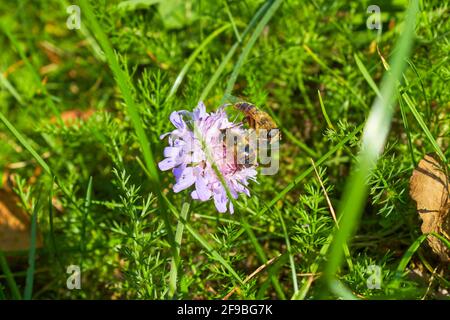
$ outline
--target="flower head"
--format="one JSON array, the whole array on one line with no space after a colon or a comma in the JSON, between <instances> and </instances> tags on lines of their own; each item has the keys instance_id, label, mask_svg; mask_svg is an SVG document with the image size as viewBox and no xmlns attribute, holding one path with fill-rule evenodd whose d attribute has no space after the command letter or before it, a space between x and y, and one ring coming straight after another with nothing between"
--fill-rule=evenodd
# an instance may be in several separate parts
<instances>
[{"instance_id":1,"label":"flower head","mask_svg":"<svg viewBox=\"0 0 450 320\"><path fill-rule=\"evenodd\" d=\"M234 199L238 198L239 192L251 196L247 186L250 180L256 181L256 164L250 165L242 165L234 156L230 157L233 148L224 143L224 132L231 132L234 136L245 135L245 130L241 125L230 122L223 107L219 108L216 112L207 113L204 105L201 101L192 113L184 110L173 112L170 116L170 120L176 129L161 136L161 140L168 136L169 146L164 149L164 159L157 165L163 171L172 169L176 182L173 187L173 191L177 193L192 186L196 187L191 193L191 197L196 200L205 201L213 199L218 212L234 212L232 203L228 197L226 189L222 182L223 181ZM216 174L217 170L223 180Z\"/></svg>"}]
</instances>

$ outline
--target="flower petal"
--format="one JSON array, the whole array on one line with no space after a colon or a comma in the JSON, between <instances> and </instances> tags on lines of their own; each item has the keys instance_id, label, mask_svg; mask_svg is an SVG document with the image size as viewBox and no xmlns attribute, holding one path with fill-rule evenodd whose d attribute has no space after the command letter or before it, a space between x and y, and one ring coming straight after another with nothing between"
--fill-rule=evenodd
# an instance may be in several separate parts
<instances>
[{"instance_id":1,"label":"flower petal","mask_svg":"<svg viewBox=\"0 0 450 320\"><path fill-rule=\"evenodd\" d=\"M186 125L183 119L179 113L180 112L173 111L170 116L170 120L175 127L179 129L185 129L186 127Z\"/></svg>"},{"instance_id":2,"label":"flower petal","mask_svg":"<svg viewBox=\"0 0 450 320\"><path fill-rule=\"evenodd\" d=\"M232 202L230 200L229 204L229 208L230 214L233 214L234 212L234 207Z\"/></svg>"},{"instance_id":3,"label":"flower petal","mask_svg":"<svg viewBox=\"0 0 450 320\"><path fill-rule=\"evenodd\" d=\"M164 150L164 157L171 157L175 158L175 157L179 156L182 150L182 149L175 147L165 147Z\"/></svg>"},{"instance_id":4,"label":"flower petal","mask_svg":"<svg viewBox=\"0 0 450 320\"><path fill-rule=\"evenodd\" d=\"M191 193L191 195L192 199L197 200L199 200L199 198L196 190L193 190Z\"/></svg>"},{"instance_id":5,"label":"flower petal","mask_svg":"<svg viewBox=\"0 0 450 320\"><path fill-rule=\"evenodd\" d=\"M182 163L184 164L182 164L178 166L173 169L173 173L176 181L178 181L183 173L186 167L186 164Z\"/></svg>"},{"instance_id":6,"label":"flower petal","mask_svg":"<svg viewBox=\"0 0 450 320\"><path fill-rule=\"evenodd\" d=\"M177 193L188 188L195 183L196 180L194 175L193 174L193 169L192 167L188 167L184 169L177 182L173 187L173 192Z\"/></svg>"},{"instance_id":7,"label":"flower petal","mask_svg":"<svg viewBox=\"0 0 450 320\"><path fill-rule=\"evenodd\" d=\"M193 116L193 120L197 121L203 119L205 119L208 115L206 112L206 107L202 101L200 101L197 106L194 110L192 116Z\"/></svg>"},{"instance_id":8,"label":"flower petal","mask_svg":"<svg viewBox=\"0 0 450 320\"><path fill-rule=\"evenodd\" d=\"M223 213L227 211L227 204L228 200L226 194L224 190L220 191L220 189L216 189L214 192L214 203L216 207L217 210L221 213Z\"/></svg>"},{"instance_id":9,"label":"flower petal","mask_svg":"<svg viewBox=\"0 0 450 320\"><path fill-rule=\"evenodd\" d=\"M173 158L165 158L165 159L158 163L158 166L161 171L165 171L173 168L177 165L176 160Z\"/></svg>"},{"instance_id":10,"label":"flower petal","mask_svg":"<svg viewBox=\"0 0 450 320\"><path fill-rule=\"evenodd\" d=\"M205 178L201 176L198 176L195 183L195 186L197 193L198 198L202 201L206 201L210 199L212 194L211 190L207 187L207 182Z\"/></svg>"},{"instance_id":11,"label":"flower petal","mask_svg":"<svg viewBox=\"0 0 450 320\"><path fill-rule=\"evenodd\" d=\"M165 133L161 135L160 136L160 140L164 139L165 137L171 134L171 132L166 132L168 133Z\"/></svg>"}]
</instances>

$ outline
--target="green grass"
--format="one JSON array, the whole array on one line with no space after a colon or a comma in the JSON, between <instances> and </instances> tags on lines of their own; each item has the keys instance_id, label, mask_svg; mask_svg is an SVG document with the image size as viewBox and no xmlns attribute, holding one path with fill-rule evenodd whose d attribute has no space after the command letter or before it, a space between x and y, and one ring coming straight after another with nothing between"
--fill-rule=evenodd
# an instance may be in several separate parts
<instances>
[{"instance_id":1,"label":"green grass","mask_svg":"<svg viewBox=\"0 0 450 320\"><path fill-rule=\"evenodd\" d=\"M405 29L397 44L389 72L383 78L378 92L365 125L361 145L361 151L358 156L357 163L346 183L339 210L339 226L336 230L325 269L325 280L332 291L338 290L335 294L343 293L343 284L337 285L338 281L336 277L344 256L344 246L349 240L356 228L364 208L368 193L367 178L373 170L379 157L383 151L391 125L396 95L396 86L399 81L406 66L406 59L410 54L416 18L419 10L418 1L411 1L405 24ZM364 70L360 64L360 69Z\"/></svg>"},{"instance_id":2,"label":"green grass","mask_svg":"<svg viewBox=\"0 0 450 320\"><path fill-rule=\"evenodd\" d=\"M40 194L38 192L38 197L33 209L31 220L30 246L28 256L28 263L29 265L27 271L26 279L26 283L23 296L25 300L31 300L32 296L34 276L35 272L36 247L37 235L37 228L38 214L40 207L39 199Z\"/></svg>"},{"instance_id":3,"label":"green grass","mask_svg":"<svg viewBox=\"0 0 450 320\"><path fill-rule=\"evenodd\" d=\"M450 100L448 59L450 28L450 7L441 1L381 1L383 32L366 29L368 1L315 0L181 1L100 1L80 0L81 30L69 30L66 26L68 1L44 0L32 6L25 0L16 9L0 3L0 141L0 172L17 195L18 204L30 218L30 248L21 252L0 251L0 299L220 299L232 292L230 299L417 299L449 299L442 292L449 289L450 273L432 252L420 230L421 222L407 187L412 171L424 154L433 153L448 167L450 136ZM235 214L219 214L211 201L201 202L190 199L190 191L172 192L173 174L157 169L167 142L159 136L173 129L168 117L174 110L191 110L202 100L209 111L241 98L256 104L271 115L282 131L279 172L272 176L258 176L258 183L249 184L251 196L234 199ZM67 290L68 265L81 266L82 290ZM372 290L366 285L371 265L381 267L382 288ZM64 118L74 109L80 114L94 113L69 123ZM445 234L432 234L445 244L450 246ZM242 116L230 108L230 118L239 120ZM338 228L330 212L331 206L338 214ZM37 248L36 237L42 236L43 246Z\"/></svg>"}]
</instances>

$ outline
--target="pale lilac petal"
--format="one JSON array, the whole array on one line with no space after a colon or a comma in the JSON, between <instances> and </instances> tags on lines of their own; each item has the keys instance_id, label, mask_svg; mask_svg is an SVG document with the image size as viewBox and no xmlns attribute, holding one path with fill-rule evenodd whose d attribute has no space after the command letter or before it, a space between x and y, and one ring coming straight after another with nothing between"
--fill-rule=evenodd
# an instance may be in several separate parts
<instances>
[{"instance_id":1,"label":"pale lilac petal","mask_svg":"<svg viewBox=\"0 0 450 320\"><path fill-rule=\"evenodd\" d=\"M170 120L175 127L179 129L183 129L187 126L186 125L183 119L178 112L174 111L176 112L172 112L170 116Z\"/></svg>"},{"instance_id":2,"label":"pale lilac petal","mask_svg":"<svg viewBox=\"0 0 450 320\"><path fill-rule=\"evenodd\" d=\"M203 177L199 176L198 176L196 180L195 186L198 198L202 201L205 201L210 199L212 194L211 190L208 187L206 181Z\"/></svg>"},{"instance_id":3,"label":"pale lilac petal","mask_svg":"<svg viewBox=\"0 0 450 320\"><path fill-rule=\"evenodd\" d=\"M233 214L234 212L234 207L232 202L230 200L229 204L229 208L230 214Z\"/></svg>"},{"instance_id":4,"label":"pale lilac petal","mask_svg":"<svg viewBox=\"0 0 450 320\"><path fill-rule=\"evenodd\" d=\"M174 147L183 148L188 144L184 141L179 139L176 140L172 142L174 143L172 143Z\"/></svg>"},{"instance_id":5,"label":"pale lilac petal","mask_svg":"<svg viewBox=\"0 0 450 320\"><path fill-rule=\"evenodd\" d=\"M178 181L186 168L186 164L182 163L184 164L182 164L178 166L173 169L173 173L176 181Z\"/></svg>"},{"instance_id":6,"label":"pale lilac petal","mask_svg":"<svg viewBox=\"0 0 450 320\"><path fill-rule=\"evenodd\" d=\"M167 158L158 163L158 166L160 170L165 171L174 168L175 165L176 167L176 163L177 164L174 158Z\"/></svg>"},{"instance_id":7,"label":"pale lilac petal","mask_svg":"<svg viewBox=\"0 0 450 320\"><path fill-rule=\"evenodd\" d=\"M200 146L197 146L193 148L192 157L192 162L196 163L202 161L206 159L206 156L202 149L201 150Z\"/></svg>"},{"instance_id":8,"label":"pale lilac petal","mask_svg":"<svg viewBox=\"0 0 450 320\"><path fill-rule=\"evenodd\" d=\"M199 102L197 106L198 107L194 109L193 114L193 120L197 121L198 120L206 118L208 115L206 112L206 107L203 102Z\"/></svg>"},{"instance_id":9,"label":"pale lilac petal","mask_svg":"<svg viewBox=\"0 0 450 320\"><path fill-rule=\"evenodd\" d=\"M243 188L244 188L240 182L238 181L233 181L233 183L230 187L230 192L234 199L237 199L238 197L238 193L239 193L243 192Z\"/></svg>"},{"instance_id":10,"label":"pale lilac petal","mask_svg":"<svg viewBox=\"0 0 450 320\"><path fill-rule=\"evenodd\" d=\"M181 149L176 147L165 147L164 152L164 157L172 157L174 158L180 155Z\"/></svg>"},{"instance_id":11,"label":"pale lilac petal","mask_svg":"<svg viewBox=\"0 0 450 320\"><path fill-rule=\"evenodd\" d=\"M166 133L161 135L160 136L161 141L163 139L167 136L171 134L171 132Z\"/></svg>"},{"instance_id":12,"label":"pale lilac petal","mask_svg":"<svg viewBox=\"0 0 450 320\"><path fill-rule=\"evenodd\" d=\"M199 200L199 198L198 194L196 190L193 190L191 193L191 195L192 199L197 200Z\"/></svg>"},{"instance_id":13,"label":"pale lilac petal","mask_svg":"<svg viewBox=\"0 0 450 320\"><path fill-rule=\"evenodd\" d=\"M228 200L225 193L226 192L216 191L214 193L214 203L217 210L221 213L223 213L227 211L227 204Z\"/></svg>"},{"instance_id":14,"label":"pale lilac petal","mask_svg":"<svg viewBox=\"0 0 450 320\"><path fill-rule=\"evenodd\" d=\"M187 167L182 173L177 182L173 187L173 192L177 193L188 188L194 184L196 179L195 178L192 167Z\"/></svg>"}]
</instances>

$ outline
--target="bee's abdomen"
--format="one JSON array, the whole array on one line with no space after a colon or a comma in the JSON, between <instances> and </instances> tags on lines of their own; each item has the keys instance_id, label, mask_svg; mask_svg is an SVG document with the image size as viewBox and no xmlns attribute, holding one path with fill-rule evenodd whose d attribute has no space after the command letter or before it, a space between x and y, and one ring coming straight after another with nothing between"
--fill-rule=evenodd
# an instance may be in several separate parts
<instances>
[{"instance_id":1,"label":"bee's abdomen","mask_svg":"<svg viewBox=\"0 0 450 320\"><path fill-rule=\"evenodd\" d=\"M245 113L249 113L256 107L253 105L245 102L235 103L235 107Z\"/></svg>"}]
</instances>

